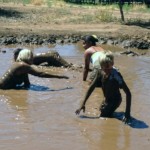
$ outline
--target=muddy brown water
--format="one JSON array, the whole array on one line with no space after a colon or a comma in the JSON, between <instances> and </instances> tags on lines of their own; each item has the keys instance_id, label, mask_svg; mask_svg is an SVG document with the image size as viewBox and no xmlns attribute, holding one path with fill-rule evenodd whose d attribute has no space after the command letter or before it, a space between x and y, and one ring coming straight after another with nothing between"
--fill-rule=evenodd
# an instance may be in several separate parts
<instances>
[{"instance_id":1,"label":"muddy brown water","mask_svg":"<svg viewBox=\"0 0 150 150\"><path fill-rule=\"evenodd\" d=\"M32 85L29 90L0 90L0 149L9 150L17 150L21 148L21 150L63 150L61 149L70 150L99 150L101 149L106 150L110 149L117 150L149 150L150 144L150 131L149 127L150 123L150 94L149 90L150 84L150 57L148 56L131 57L125 56L115 55L115 64L120 70L132 93L132 108L131 114L133 118L130 124L126 125L120 120L122 117L122 113L125 109L125 95L122 91L123 98L123 102L116 112L116 118L108 119L99 119L99 106L103 98L101 90L96 88L87 102L85 114L81 113L80 116L76 116L74 112L79 106L88 86L85 82L82 82L82 73L77 71L70 70L59 68L54 69L55 72L64 74L70 77L70 80L62 79L43 79L29 75ZM64 58L70 62L78 64L83 64L83 51L79 45L58 45L54 47L37 47L31 46L35 53L47 51L51 49L56 49ZM1 63L0 75L2 76L4 72L8 69L12 62L13 55L12 50L16 47L2 47L1 49L6 51L6 53L0 53L0 65Z\"/></svg>"}]
</instances>

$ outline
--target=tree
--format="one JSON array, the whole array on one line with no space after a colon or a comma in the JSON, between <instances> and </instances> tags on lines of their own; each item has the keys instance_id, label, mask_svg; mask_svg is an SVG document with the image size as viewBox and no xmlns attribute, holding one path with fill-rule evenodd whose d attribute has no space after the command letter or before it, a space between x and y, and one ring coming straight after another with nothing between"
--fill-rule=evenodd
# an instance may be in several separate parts
<instances>
[{"instance_id":1,"label":"tree","mask_svg":"<svg viewBox=\"0 0 150 150\"><path fill-rule=\"evenodd\" d=\"M125 21L124 17L123 8L124 3L123 0L119 0L119 7L121 16L121 20L124 22Z\"/></svg>"}]
</instances>

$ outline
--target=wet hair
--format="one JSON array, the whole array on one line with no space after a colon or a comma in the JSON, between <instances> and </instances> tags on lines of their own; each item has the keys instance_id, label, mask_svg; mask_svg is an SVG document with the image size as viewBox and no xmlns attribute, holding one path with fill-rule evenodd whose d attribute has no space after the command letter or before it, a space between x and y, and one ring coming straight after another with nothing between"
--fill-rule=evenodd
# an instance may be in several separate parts
<instances>
[{"instance_id":1,"label":"wet hair","mask_svg":"<svg viewBox=\"0 0 150 150\"><path fill-rule=\"evenodd\" d=\"M22 49L23 48L18 48L14 50L14 60L16 61L17 58L19 54Z\"/></svg>"},{"instance_id":2,"label":"wet hair","mask_svg":"<svg viewBox=\"0 0 150 150\"><path fill-rule=\"evenodd\" d=\"M112 52L110 51L106 51L105 50L104 55L102 55L99 59L101 67L102 66L104 66L106 64L114 64L114 56Z\"/></svg>"},{"instance_id":3,"label":"wet hair","mask_svg":"<svg viewBox=\"0 0 150 150\"><path fill-rule=\"evenodd\" d=\"M91 42L93 44L91 45L96 45L96 42L98 42L98 39L96 35L90 35L83 37L83 40L86 42Z\"/></svg>"},{"instance_id":4,"label":"wet hair","mask_svg":"<svg viewBox=\"0 0 150 150\"><path fill-rule=\"evenodd\" d=\"M33 52L31 50L27 49L22 49L19 53L19 54L16 60L18 62L22 61L27 63L30 64L33 60Z\"/></svg>"}]
</instances>

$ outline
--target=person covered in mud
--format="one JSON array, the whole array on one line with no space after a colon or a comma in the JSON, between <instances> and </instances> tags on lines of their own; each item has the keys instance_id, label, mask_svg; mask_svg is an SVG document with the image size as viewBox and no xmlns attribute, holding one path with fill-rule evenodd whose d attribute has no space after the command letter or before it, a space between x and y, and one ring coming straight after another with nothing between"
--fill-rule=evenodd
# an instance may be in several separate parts
<instances>
[{"instance_id":1,"label":"person covered in mud","mask_svg":"<svg viewBox=\"0 0 150 150\"><path fill-rule=\"evenodd\" d=\"M73 66L71 65L73 64L69 63L60 56L58 52L53 51L49 51L45 53L39 53L33 56L33 64L37 65L44 64L49 65L47 66L62 67L66 67L64 68L69 67ZM17 48L14 52L14 59L15 61L20 51L24 49L20 48Z\"/></svg>"},{"instance_id":2,"label":"person covered in mud","mask_svg":"<svg viewBox=\"0 0 150 150\"><path fill-rule=\"evenodd\" d=\"M85 49L84 56L84 68L83 77L83 81L86 81L87 79L88 73L90 70L90 63L92 63L92 68L93 66L92 73L90 74L89 83L91 83L94 78L97 71L97 70L100 66L98 58L102 56L104 51L104 49L102 47L98 46L97 46L96 42L98 42L98 39L96 35L92 35L88 36L90 35L86 36L83 39L83 48Z\"/></svg>"},{"instance_id":3,"label":"person covered in mud","mask_svg":"<svg viewBox=\"0 0 150 150\"><path fill-rule=\"evenodd\" d=\"M63 75L56 75L46 72L45 72L36 66L31 64L33 64L33 52L31 50L27 49L22 49L24 50L20 50L19 54L15 58L15 54L14 56L14 60L13 64L10 69L8 69L4 75L0 78L0 89L12 89L20 87L25 88L29 88L30 86L30 82L28 77L28 73L29 74L40 77L45 78L49 78L68 79L68 77Z\"/></svg>"},{"instance_id":4,"label":"person covered in mud","mask_svg":"<svg viewBox=\"0 0 150 150\"><path fill-rule=\"evenodd\" d=\"M100 67L101 66L97 72L95 77L88 89L86 93L83 101L79 109L77 109L75 113L78 114L80 114L80 112L82 109L84 113L85 111L85 105L87 100L94 90L96 86L97 82L100 82L104 97L105 98L101 105L100 109L101 113L100 112L100 117L113 117L113 114L115 110L119 107L122 101L121 93L120 92L120 88L121 90L122 88L126 95L126 104L125 115L123 119L123 120L126 124L129 120L130 118L131 98L131 93L122 76L120 72L113 66L114 64L113 54L111 52L107 52L99 59L100 63Z\"/></svg>"}]
</instances>

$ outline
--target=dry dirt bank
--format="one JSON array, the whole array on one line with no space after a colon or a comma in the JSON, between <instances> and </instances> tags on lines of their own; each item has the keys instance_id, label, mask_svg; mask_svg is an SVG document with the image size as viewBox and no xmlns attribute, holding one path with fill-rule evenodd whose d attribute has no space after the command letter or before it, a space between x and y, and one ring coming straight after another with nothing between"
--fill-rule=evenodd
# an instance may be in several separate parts
<instances>
[{"instance_id":1,"label":"dry dirt bank","mask_svg":"<svg viewBox=\"0 0 150 150\"><path fill-rule=\"evenodd\" d=\"M129 39L142 39L146 40L150 42L150 31L148 27L132 26L123 25L114 23L97 23L99 24L88 22L80 24L76 23L75 24L66 22L64 21L58 23L51 21L51 19L47 21L43 18L47 17L47 14L50 14L55 12L56 10L53 8L48 9L39 7L29 7L21 5L8 5L1 4L0 13L0 36L9 36L14 35L12 36L27 35L37 35L46 36L52 34L58 35L63 34L63 35L72 34L78 34L82 35L89 34L95 34L99 36L108 37L124 38ZM81 13L82 10L77 10L77 8L76 7L74 11ZM61 21L61 15L60 17L57 13L59 20L59 17Z\"/></svg>"},{"instance_id":2,"label":"dry dirt bank","mask_svg":"<svg viewBox=\"0 0 150 150\"><path fill-rule=\"evenodd\" d=\"M53 24L44 24L46 23L33 24L25 25L21 24L21 25L16 22L14 23L6 23L0 22L0 35L6 36L9 35L20 35L35 34L39 35L58 34L68 34L77 33L85 35L86 34L92 34L101 35L107 37L120 37L143 38L145 37L150 38L150 31L149 29L141 28L143 27L133 26L121 25L112 23L90 24L78 24L74 25L66 24L59 25Z\"/></svg>"}]
</instances>

